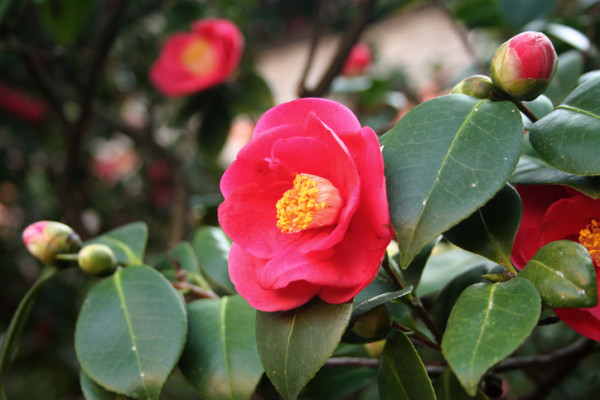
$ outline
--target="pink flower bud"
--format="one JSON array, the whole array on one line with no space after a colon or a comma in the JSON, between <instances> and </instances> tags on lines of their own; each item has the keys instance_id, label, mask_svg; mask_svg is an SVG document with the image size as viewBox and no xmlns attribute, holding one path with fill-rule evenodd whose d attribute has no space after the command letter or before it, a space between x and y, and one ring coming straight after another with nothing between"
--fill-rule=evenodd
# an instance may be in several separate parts
<instances>
[{"instance_id":1,"label":"pink flower bud","mask_svg":"<svg viewBox=\"0 0 600 400\"><path fill-rule=\"evenodd\" d=\"M78 263L80 268L85 272L91 275L98 276L103 276L108 275L115 270L117 265L115 256L111 248L106 245L98 243L90 244L82 248L78 255Z\"/></svg>"},{"instance_id":2,"label":"pink flower bud","mask_svg":"<svg viewBox=\"0 0 600 400\"><path fill-rule=\"evenodd\" d=\"M23 241L27 248L32 255L46 265L55 264L55 259L58 254L65 254L76 253L81 246L81 240L77 234L67 225L53 221L38 221L28 226L23 232Z\"/></svg>"},{"instance_id":3,"label":"pink flower bud","mask_svg":"<svg viewBox=\"0 0 600 400\"><path fill-rule=\"evenodd\" d=\"M500 46L496 51L491 63L490 71L493 82L498 88L515 98L521 100L532 100L545 91L556 72L558 62L555 50L549 38L542 33L529 31L518 34Z\"/></svg>"},{"instance_id":4,"label":"pink flower bud","mask_svg":"<svg viewBox=\"0 0 600 400\"><path fill-rule=\"evenodd\" d=\"M343 67L342 71L342 75L349 77L354 76L361 75L365 73L370 66L372 62L372 53L370 47L363 43L357 43L352 49L347 58Z\"/></svg>"},{"instance_id":5,"label":"pink flower bud","mask_svg":"<svg viewBox=\"0 0 600 400\"><path fill-rule=\"evenodd\" d=\"M162 93L168 96L182 96L206 89L224 82L233 72L240 61L244 45L243 37L238 27L230 21L222 19L204 19L193 24L191 33L174 33L164 44L159 58L152 66L150 72L150 80Z\"/></svg>"},{"instance_id":6,"label":"pink flower bud","mask_svg":"<svg viewBox=\"0 0 600 400\"><path fill-rule=\"evenodd\" d=\"M488 98L494 87L492 81L489 77L482 75L474 75L464 79L460 82L452 89L451 94L463 94L482 99Z\"/></svg>"}]
</instances>

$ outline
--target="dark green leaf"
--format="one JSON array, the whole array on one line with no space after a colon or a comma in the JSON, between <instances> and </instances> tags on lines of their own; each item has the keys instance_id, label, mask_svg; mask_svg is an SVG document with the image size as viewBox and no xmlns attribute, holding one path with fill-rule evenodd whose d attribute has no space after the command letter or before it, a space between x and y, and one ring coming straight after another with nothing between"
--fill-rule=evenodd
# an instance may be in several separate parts
<instances>
[{"instance_id":1,"label":"dark green leaf","mask_svg":"<svg viewBox=\"0 0 600 400\"><path fill-rule=\"evenodd\" d=\"M258 350L266 374L282 396L287 400L296 399L300 391L330 357L337 346L348 324L352 311L352 303L348 303L336 305L326 303L316 298L300 308L284 312L257 312L256 331Z\"/></svg>"},{"instance_id":2,"label":"dark green leaf","mask_svg":"<svg viewBox=\"0 0 600 400\"><path fill-rule=\"evenodd\" d=\"M502 265L510 267L513 242L520 224L522 213L522 205L519 195L510 185L506 185L489 201L472 215L448 231L443 235L452 243L466 250L482 256Z\"/></svg>"},{"instance_id":3,"label":"dark green leaf","mask_svg":"<svg viewBox=\"0 0 600 400\"><path fill-rule=\"evenodd\" d=\"M416 287L418 286L424 269L434 247L440 242L441 236L439 236L432 241L423 248L416 256L407 268L401 271L401 274L405 283Z\"/></svg>"},{"instance_id":4,"label":"dark green leaf","mask_svg":"<svg viewBox=\"0 0 600 400\"><path fill-rule=\"evenodd\" d=\"M142 264L144 257L148 235L148 229L146 224L142 222L135 222L110 231L98 237L88 241L84 244L95 243L102 243L108 245L113 251L118 263L126 265L131 264Z\"/></svg>"},{"instance_id":5,"label":"dark green leaf","mask_svg":"<svg viewBox=\"0 0 600 400\"><path fill-rule=\"evenodd\" d=\"M446 359L467 393L472 396L476 394L478 383L487 370L517 349L529 335L537 323L541 309L541 300L538 292L531 282L521 278L516 278L507 282L490 284L475 284L463 291L451 312L442 342L442 351Z\"/></svg>"},{"instance_id":6,"label":"dark green leaf","mask_svg":"<svg viewBox=\"0 0 600 400\"><path fill-rule=\"evenodd\" d=\"M248 71L241 75L235 86L233 86L231 91L227 93L228 99L231 109L234 114L240 114L261 115L266 111L274 106L274 102L270 88L264 79L258 74L252 71Z\"/></svg>"},{"instance_id":7,"label":"dark green leaf","mask_svg":"<svg viewBox=\"0 0 600 400\"><path fill-rule=\"evenodd\" d=\"M583 33L570 26L556 23L549 23L544 26L544 30L549 35L558 39L570 45L576 49L582 52L590 51L591 43L587 36Z\"/></svg>"},{"instance_id":8,"label":"dark green leaf","mask_svg":"<svg viewBox=\"0 0 600 400\"><path fill-rule=\"evenodd\" d=\"M108 391L101 386L95 382L82 370L80 370L80 385L83 393L86 400L114 400L125 399L125 397L121 395L114 393Z\"/></svg>"},{"instance_id":9,"label":"dark green leaf","mask_svg":"<svg viewBox=\"0 0 600 400\"><path fill-rule=\"evenodd\" d=\"M205 226L197 230L193 242L193 246L200 263L205 276L215 290L229 294L235 293L235 289L229 277L228 270L228 258L231 245L231 241L220 228L216 227Z\"/></svg>"},{"instance_id":10,"label":"dark green leaf","mask_svg":"<svg viewBox=\"0 0 600 400\"><path fill-rule=\"evenodd\" d=\"M94 1L88 0L59 0L55 1L49 1L40 5L39 10L39 15L45 27L57 42L63 45L70 45L74 39L81 37L80 32L87 27L96 5Z\"/></svg>"},{"instance_id":11,"label":"dark green leaf","mask_svg":"<svg viewBox=\"0 0 600 400\"><path fill-rule=\"evenodd\" d=\"M408 265L427 243L475 211L491 198L505 184L517 163L522 148L523 126L520 114L512 103L480 100L462 94L439 97L421 104L409 112L388 134L383 149L388 196L392 221L398 237L401 267Z\"/></svg>"},{"instance_id":12,"label":"dark green leaf","mask_svg":"<svg viewBox=\"0 0 600 400\"><path fill-rule=\"evenodd\" d=\"M182 300L166 279L158 272L148 266L130 266L118 271L109 278L96 285L88 294L78 317L75 335L75 347L78 359L82 368L91 378L109 391L129 396L153 400L158 399L162 386L176 363L183 348L187 329L186 315Z\"/></svg>"},{"instance_id":13,"label":"dark green leaf","mask_svg":"<svg viewBox=\"0 0 600 400\"><path fill-rule=\"evenodd\" d=\"M231 125L233 117L229 109L227 104L221 95L212 98L209 106L204 113L202 121L199 129L197 138L199 147L210 157L215 158L218 156L226 141Z\"/></svg>"},{"instance_id":14,"label":"dark green leaf","mask_svg":"<svg viewBox=\"0 0 600 400\"><path fill-rule=\"evenodd\" d=\"M523 103L539 120L548 114L553 111L554 107L553 103L548 97L544 95L540 95L535 99L531 101L524 101ZM525 114L522 114L523 122L526 129L530 130L533 124Z\"/></svg>"},{"instance_id":15,"label":"dark green leaf","mask_svg":"<svg viewBox=\"0 0 600 400\"><path fill-rule=\"evenodd\" d=\"M496 27L503 24L504 20L499 8L497 0L486 1L476 0L466 0L458 2L458 6L454 10L454 16L459 20L463 21L468 28L485 27Z\"/></svg>"},{"instance_id":16,"label":"dark green leaf","mask_svg":"<svg viewBox=\"0 0 600 400\"><path fill-rule=\"evenodd\" d=\"M576 88L554 111L534 124L530 133L531 144L543 159L552 166L561 170L580 175L596 175L600 173L600 125L600 77L587 80Z\"/></svg>"},{"instance_id":17,"label":"dark green leaf","mask_svg":"<svg viewBox=\"0 0 600 400\"><path fill-rule=\"evenodd\" d=\"M388 339L381 356L378 376L379 390L381 400L436 400L433 388L421 359L407 336L402 332L397 332L392 338Z\"/></svg>"},{"instance_id":18,"label":"dark green leaf","mask_svg":"<svg viewBox=\"0 0 600 400\"><path fill-rule=\"evenodd\" d=\"M508 20L512 27L518 30L531 21L549 13L554 7L556 3L556 0L500 0L499 5L504 17Z\"/></svg>"},{"instance_id":19,"label":"dark green leaf","mask_svg":"<svg viewBox=\"0 0 600 400\"><path fill-rule=\"evenodd\" d=\"M524 156L520 161L510 180L511 184L518 185L558 185L567 186L581 192L594 199L600 199L600 177L596 176L582 176L569 174L546 165L545 163Z\"/></svg>"},{"instance_id":20,"label":"dark green leaf","mask_svg":"<svg viewBox=\"0 0 600 400\"><path fill-rule=\"evenodd\" d=\"M552 100L553 104L558 104L562 102L577 85L579 76L583 73L583 59L581 53L575 50L571 50L561 54L559 57L558 68L554 77L544 94Z\"/></svg>"},{"instance_id":21,"label":"dark green leaf","mask_svg":"<svg viewBox=\"0 0 600 400\"><path fill-rule=\"evenodd\" d=\"M598 287L595 269L588 251L581 244L571 241L564 240L549 243L541 248L525 266L519 276L532 282L540 292L543 302L553 308L576 307L592 307L598 303Z\"/></svg>"},{"instance_id":22,"label":"dark green leaf","mask_svg":"<svg viewBox=\"0 0 600 400\"><path fill-rule=\"evenodd\" d=\"M300 399L315 400L327 400L347 398L348 396L367 385L375 379L377 372L376 368L345 366L337 366L334 368L322 368L316 375L307 385L300 395Z\"/></svg>"},{"instance_id":23,"label":"dark green leaf","mask_svg":"<svg viewBox=\"0 0 600 400\"><path fill-rule=\"evenodd\" d=\"M169 250L169 255L173 261L178 263L178 266L187 272L199 274L200 272L200 265L196 255L193 248L189 243L185 242L181 242Z\"/></svg>"},{"instance_id":24,"label":"dark green leaf","mask_svg":"<svg viewBox=\"0 0 600 400\"><path fill-rule=\"evenodd\" d=\"M393 292L381 294L372 298L363 301L359 303L355 303L354 309L352 315L352 320L355 320L367 312L374 308L396 299L403 297L411 293L413 288L411 286L401 290Z\"/></svg>"},{"instance_id":25,"label":"dark green leaf","mask_svg":"<svg viewBox=\"0 0 600 400\"><path fill-rule=\"evenodd\" d=\"M212 300L196 300L188 305L188 315L189 323L187 344L184 349L179 366L186 378L203 398L214 400L237 400L250 399L263 372L256 345L255 326L255 311L239 294Z\"/></svg>"},{"instance_id":26,"label":"dark green leaf","mask_svg":"<svg viewBox=\"0 0 600 400\"><path fill-rule=\"evenodd\" d=\"M487 400L487 397L479 390L474 397L467 394L450 368L446 368L440 377L433 381L433 386L438 400Z\"/></svg>"}]
</instances>

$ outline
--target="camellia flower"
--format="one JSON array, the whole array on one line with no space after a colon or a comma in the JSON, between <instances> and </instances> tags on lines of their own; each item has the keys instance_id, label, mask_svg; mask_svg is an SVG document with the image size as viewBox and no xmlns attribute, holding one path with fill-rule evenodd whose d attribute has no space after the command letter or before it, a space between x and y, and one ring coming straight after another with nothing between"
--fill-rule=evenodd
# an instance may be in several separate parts
<instances>
[{"instance_id":1,"label":"camellia flower","mask_svg":"<svg viewBox=\"0 0 600 400\"><path fill-rule=\"evenodd\" d=\"M390 224L382 157L377 137L371 128L361 126L354 114L341 104L325 99L307 98L279 105L268 111L257 123L251 140L239 153L222 178L220 187L226 201L219 207L219 220L225 232L233 241L229 259L230 276L238 292L255 308L265 311L288 310L303 305L316 295L326 302L336 304L347 302L374 279L392 235Z\"/></svg>"},{"instance_id":2,"label":"camellia flower","mask_svg":"<svg viewBox=\"0 0 600 400\"><path fill-rule=\"evenodd\" d=\"M0 109L17 118L33 124L38 124L42 122L45 117L46 111L46 107L45 103L22 92L14 89L0 82Z\"/></svg>"},{"instance_id":3,"label":"camellia flower","mask_svg":"<svg viewBox=\"0 0 600 400\"><path fill-rule=\"evenodd\" d=\"M346 60L342 70L342 75L350 77L360 75L365 73L370 66L372 62L372 54L371 50L369 46L363 43L357 43L352 49L349 54Z\"/></svg>"},{"instance_id":4,"label":"camellia flower","mask_svg":"<svg viewBox=\"0 0 600 400\"><path fill-rule=\"evenodd\" d=\"M550 39L542 33L529 31L518 34L497 48L491 63L490 70L492 80L496 86L513 97L522 100L533 100L546 90L556 71L558 63L557 55Z\"/></svg>"},{"instance_id":5,"label":"camellia flower","mask_svg":"<svg viewBox=\"0 0 600 400\"><path fill-rule=\"evenodd\" d=\"M523 205L523 218L515 240L512 255L512 260L516 267L520 269L529 261L541 247L548 243L559 240L571 240L581 243L589 251L598 275L600 264L600 200L595 200L581 193L563 186L545 185L541 186L517 186ZM588 308L570 308L554 309L555 313L570 327L581 334L596 341L600 341L600 305Z\"/></svg>"},{"instance_id":6,"label":"camellia flower","mask_svg":"<svg viewBox=\"0 0 600 400\"><path fill-rule=\"evenodd\" d=\"M185 95L206 89L224 82L232 73L240 62L244 44L243 36L237 26L230 21L222 19L206 19L193 23L191 33L177 33L171 36L164 44L159 58L152 66L150 72L150 78L153 84L163 93L168 96L178 96Z\"/></svg>"},{"instance_id":7,"label":"camellia flower","mask_svg":"<svg viewBox=\"0 0 600 400\"><path fill-rule=\"evenodd\" d=\"M55 257L59 254L66 254L75 253L81 248L81 238L68 226L59 222L51 221L38 221L26 227L22 235L23 241L31 255L47 265L55 263Z\"/></svg>"}]
</instances>

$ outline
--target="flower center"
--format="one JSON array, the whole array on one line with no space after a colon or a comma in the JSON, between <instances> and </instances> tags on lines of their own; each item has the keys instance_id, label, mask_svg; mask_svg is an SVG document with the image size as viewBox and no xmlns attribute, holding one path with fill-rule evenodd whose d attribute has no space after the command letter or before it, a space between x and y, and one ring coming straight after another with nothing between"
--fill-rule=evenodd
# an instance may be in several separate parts
<instances>
[{"instance_id":1,"label":"flower center","mask_svg":"<svg viewBox=\"0 0 600 400\"><path fill-rule=\"evenodd\" d=\"M206 75L207 74L214 70L217 64L215 54L211 44L207 39L197 39L188 44L181 54L181 61L186 69L192 74L198 76Z\"/></svg>"},{"instance_id":2,"label":"flower center","mask_svg":"<svg viewBox=\"0 0 600 400\"><path fill-rule=\"evenodd\" d=\"M291 233L313 228L331 225L336 222L342 203L339 191L331 182L326 179L316 176L308 174L297 174L293 182L293 188L286 191L276 205L277 213L277 227L284 233Z\"/></svg>"},{"instance_id":3,"label":"flower center","mask_svg":"<svg viewBox=\"0 0 600 400\"><path fill-rule=\"evenodd\" d=\"M589 252L593 261L596 266L600 266L600 225L596 219L591 219L590 222L584 229L580 230L579 237L579 241Z\"/></svg>"}]
</instances>

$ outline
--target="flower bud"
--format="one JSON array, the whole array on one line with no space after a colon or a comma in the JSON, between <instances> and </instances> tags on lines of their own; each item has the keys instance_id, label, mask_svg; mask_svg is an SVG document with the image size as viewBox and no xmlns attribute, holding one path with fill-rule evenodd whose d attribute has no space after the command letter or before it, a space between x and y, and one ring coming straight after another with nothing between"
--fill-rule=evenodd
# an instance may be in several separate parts
<instances>
[{"instance_id":1,"label":"flower bud","mask_svg":"<svg viewBox=\"0 0 600 400\"><path fill-rule=\"evenodd\" d=\"M521 100L532 100L545 91L556 72L558 61L554 47L548 37L541 33L528 31L517 35L501 45L496 51L492 60L490 70L492 81L498 88L515 98Z\"/></svg>"},{"instance_id":2,"label":"flower bud","mask_svg":"<svg viewBox=\"0 0 600 400\"><path fill-rule=\"evenodd\" d=\"M78 258L79 267L85 272L91 275L98 276L103 276L108 275L116 269L116 259L112 250L109 246L98 243L97 243L84 246L79 253Z\"/></svg>"},{"instance_id":3,"label":"flower bud","mask_svg":"<svg viewBox=\"0 0 600 400\"><path fill-rule=\"evenodd\" d=\"M494 87L492 81L489 77L482 75L474 75L464 79L460 82L452 89L451 94L463 94L482 99L488 98Z\"/></svg>"},{"instance_id":4,"label":"flower bud","mask_svg":"<svg viewBox=\"0 0 600 400\"><path fill-rule=\"evenodd\" d=\"M351 50L346 60L342 69L342 75L348 77L352 77L364 74L370 66L373 58L371 48L367 45L363 43L357 43Z\"/></svg>"},{"instance_id":5,"label":"flower bud","mask_svg":"<svg viewBox=\"0 0 600 400\"><path fill-rule=\"evenodd\" d=\"M24 230L22 235L24 244L32 255L46 265L56 264L56 256L59 254L66 254L75 253L81 248L81 239L69 226L55 221L39 221L30 225Z\"/></svg>"}]
</instances>

